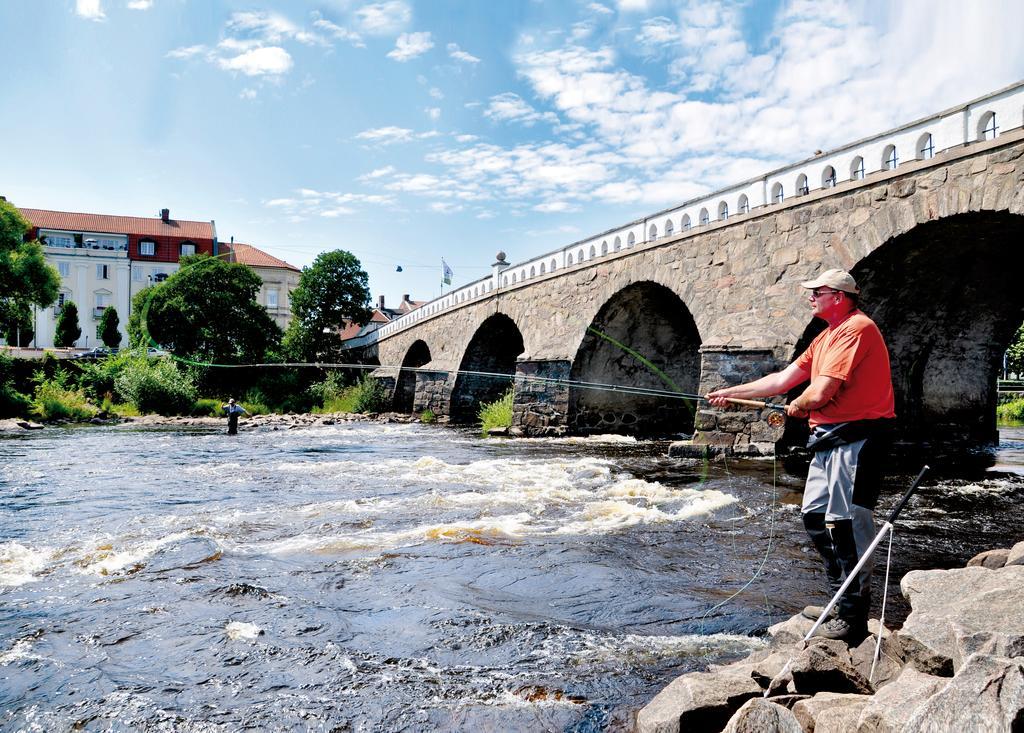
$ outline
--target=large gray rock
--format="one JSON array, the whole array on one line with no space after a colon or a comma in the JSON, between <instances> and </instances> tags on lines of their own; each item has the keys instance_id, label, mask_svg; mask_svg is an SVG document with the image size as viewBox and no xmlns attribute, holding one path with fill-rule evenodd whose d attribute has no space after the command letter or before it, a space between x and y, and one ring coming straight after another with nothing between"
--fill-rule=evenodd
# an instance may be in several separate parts
<instances>
[{"instance_id":1,"label":"large gray rock","mask_svg":"<svg viewBox=\"0 0 1024 733\"><path fill-rule=\"evenodd\" d=\"M1009 553L1009 549L995 549L982 552L976 555L967 562L966 567L973 567L977 566L989 569L998 569L1003 567L1006 563Z\"/></svg>"},{"instance_id":2,"label":"large gray rock","mask_svg":"<svg viewBox=\"0 0 1024 733\"><path fill-rule=\"evenodd\" d=\"M748 700L763 694L760 686L749 676L720 673L695 672L684 675L674 680L640 711L637 720L637 733L677 733L681 731L700 731L721 730L733 714Z\"/></svg>"},{"instance_id":3,"label":"large gray rock","mask_svg":"<svg viewBox=\"0 0 1024 733\"><path fill-rule=\"evenodd\" d=\"M897 636L908 661L920 671L930 674L949 676L960 667L967 656L977 652L1014 657L1024 652L1024 565L1015 565L993 571L980 567L946 570L913 571L902 578L901 589L913 609Z\"/></svg>"},{"instance_id":4,"label":"large gray rock","mask_svg":"<svg viewBox=\"0 0 1024 733\"><path fill-rule=\"evenodd\" d=\"M819 717L828 710L842 708L851 708L859 717L860 711L870 698L866 695L824 692L802 701L798 701L793 705L792 712L804 731L809 733L817 730L816 724Z\"/></svg>"},{"instance_id":5,"label":"large gray rock","mask_svg":"<svg viewBox=\"0 0 1024 733\"><path fill-rule=\"evenodd\" d=\"M815 622L798 614L786 620L769 627L767 632L771 640L770 645L776 649L796 644L802 641Z\"/></svg>"},{"instance_id":6,"label":"large gray rock","mask_svg":"<svg viewBox=\"0 0 1024 733\"><path fill-rule=\"evenodd\" d=\"M850 649L850 655L854 668L865 678L870 682L876 691L897 677L905 666L905 658L898 640L892 633L887 631L882 637L882 641L878 660L875 664L874 677L870 677L875 651L878 641L877 636L868 636L858 647Z\"/></svg>"},{"instance_id":7,"label":"large gray rock","mask_svg":"<svg viewBox=\"0 0 1024 733\"><path fill-rule=\"evenodd\" d=\"M942 731L1015 732L1024 729L1024 659L1013 659L978 654L968 658L952 680L920 706L902 729L909 733Z\"/></svg>"},{"instance_id":8,"label":"large gray rock","mask_svg":"<svg viewBox=\"0 0 1024 733\"><path fill-rule=\"evenodd\" d=\"M902 730L912 716L925 701L941 689L949 680L945 678L925 674L907 666L898 677L871 697L861 712L856 729L858 733L896 733Z\"/></svg>"},{"instance_id":9,"label":"large gray rock","mask_svg":"<svg viewBox=\"0 0 1024 733\"><path fill-rule=\"evenodd\" d=\"M801 694L815 694L822 692L869 694L874 691L867 679L855 669L847 644L839 640L814 638L808 644L806 648L795 655L790 666L794 691Z\"/></svg>"},{"instance_id":10,"label":"large gray rock","mask_svg":"<svg viewBox=\"0 0 1024 733\"><path fill-rule=\"evenodd\" d=\"M814 733L848 733L856 729L857 721L862 710L867 701L854 703L849 706L833 708L823 711L817 719Z\"/></svg>"},{"instance_id":11,"label":"large gray rock","mask_svg":"<svg viewBox=\"0 0 1024 733\"><path fill-rule=\"evenodd\" d=\"M1008 566L1019 565L1024 565L1024 540L1015 544L1010 550L1005 564Z\"/></svg>"},{"instance_id":12,"label":"large gray rock","mask_svg":"<svg viewBox=\"0 0 1024 733\"><path fill-rule=\"evenodd\" d=\"M780 705L762 698L753 698L745 703L732 717L724 729L722 733L803 733L801 726L791 711Z\"/></svg>"}]
</instances>

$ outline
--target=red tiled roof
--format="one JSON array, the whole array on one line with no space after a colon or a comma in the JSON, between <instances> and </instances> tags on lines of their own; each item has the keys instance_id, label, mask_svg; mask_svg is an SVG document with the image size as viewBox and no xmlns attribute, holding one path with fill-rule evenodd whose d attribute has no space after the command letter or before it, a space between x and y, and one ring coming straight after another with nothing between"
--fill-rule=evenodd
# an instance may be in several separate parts
<instances>
[{"instance_id":1,"label":"red tiled roof","mask_svg":"<svg viewBox=\"0 0 1024 733\"><path fill-rule=\"evenodd\" d=\"M171 219L166 222L159 217L150 218L67 212L22 208L18 207L20 211L31 224L38 228L114 234L130 234L142 236L166 236L212 240L214 235L212 222L203 222Z\"/></svg>"},{"instance_id":2,"label":"red tiled roof","mask_svg":"<svg viewBox=\"0 0 1024 733\"><path fill-rule=\"evenodd\" d=\"M232 261L254 267L273 267L289 269L300 273L299 268L273 256L251 245L237 242L231 243L218 243L223 248L233 253Z\"/></svg>"},{"instance_id":3,"label":"red tiled roof","mask_svg":"<svg viewBox=\"0 0 1024 733\"><path fill-rule=\"evenodd\" d=\"M343 329L340 331L339 336L341 340L345 340L355 338L359 333L363 326L352 321L348 321Z\"/></svg>"}]
</instances>

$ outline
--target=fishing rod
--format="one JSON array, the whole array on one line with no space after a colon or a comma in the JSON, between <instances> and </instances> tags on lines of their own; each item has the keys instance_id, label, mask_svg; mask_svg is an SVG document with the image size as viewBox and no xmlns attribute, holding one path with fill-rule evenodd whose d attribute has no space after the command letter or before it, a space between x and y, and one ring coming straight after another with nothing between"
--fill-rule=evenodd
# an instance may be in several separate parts
<instances>
[{"instance_id":1,"label":"fishing rod","mask_svg":"<svg viewBox=\"0 0 1024 733\"><path fill-rule=\"evenodd\" d=\"M373 365L339 362L275 362L240 364L221 364L192 360L171 354L167 355L187 365L230 369L280 367L303 367L325 369L383 369L401 372L445 374L511 380L625 394L683 400L709 402L708 397L701 395L664 389L530 375L476 370L450 370L427 367L415 367L388 365ZM779 426L784 419L785 406L768 402L735 398L724 398L732 404L753 409L768 409L774 411L767 419L770 425ZM781 419L777 424L775 419Z\"/></svg>"},{"instance_id":2,"label":"fishing rod","mask_svg":"<svg viewBox=\"0 0 1024 733\"><path fill-rule=\"evenodd\" d=\"M890 538L890 561L892 536L894 528L893 524L913 494L919 486L930 467L925 464L910 487L899 500L884 523L855 566L847 575L846 579L823 610L821 614L803 639L804 644L811 639L853 582L858 579L858 574L871 559L873 553L887 533ZM873 677L875 666L879 656L883 627L885 599L883 597L882 618L879 622L878 640L868 681ZM791 657L775 679L782 679L789 670L793 661ZM773 688L770 684L762 696L767 697ZM888 578L889 561L887 561L886 576Z\"/></svg>"}]
</instances>

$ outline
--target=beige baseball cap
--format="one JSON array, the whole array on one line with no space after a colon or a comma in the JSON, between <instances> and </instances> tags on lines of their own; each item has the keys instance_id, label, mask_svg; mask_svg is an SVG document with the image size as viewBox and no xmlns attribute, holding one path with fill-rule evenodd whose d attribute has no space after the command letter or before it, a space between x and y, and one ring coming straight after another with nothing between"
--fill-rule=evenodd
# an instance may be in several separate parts
<instances>
[{"instance_id":1,"label":"beige baseball cap","mask_svg":"<svg viewBox=\"0 0 1024 733\"><path fill-rule=\"evenodd\" d=\"M854 278L848 272L837 269L831 269L822 273L816 278L801 283L802 287L810 289L822 287L829 287L833 289L858 295L860 291Z\"/></svg>"}]
</instances>

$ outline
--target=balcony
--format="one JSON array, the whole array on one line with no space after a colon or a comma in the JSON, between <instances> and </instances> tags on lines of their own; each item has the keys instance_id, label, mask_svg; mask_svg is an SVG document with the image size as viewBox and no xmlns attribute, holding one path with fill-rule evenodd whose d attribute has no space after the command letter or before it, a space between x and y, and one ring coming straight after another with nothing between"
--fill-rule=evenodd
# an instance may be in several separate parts
<instances>
[{"instance_id":1,"label":"balcony","mask_svg":"<svg viewBox=\"0 0 1024 733\"><path fill-rule=\"evenodd\" d=\"M108 306L96 306L93 310L93 319L100 319Z\"/></svg>"}]
</instances>

